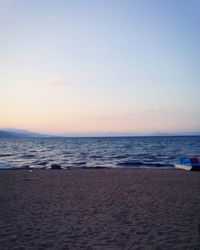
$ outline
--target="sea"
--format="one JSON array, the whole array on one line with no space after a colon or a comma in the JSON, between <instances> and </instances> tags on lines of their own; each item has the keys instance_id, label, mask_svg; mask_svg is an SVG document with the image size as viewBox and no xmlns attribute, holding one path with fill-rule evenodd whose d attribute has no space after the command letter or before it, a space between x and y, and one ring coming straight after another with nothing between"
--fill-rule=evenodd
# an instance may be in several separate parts
<instances>
[{"instance_id":1,"label":"sea","mask_svg":"<svg viewBox=\"0 0 200 250\"><path fill-rule=\"evenodd\" d=\"M8 165L12 168L17 169L51 169L52 165L55 164L59 165L62 169L84 169L115 168L138 168L147 169L151 168L158 169L174 169L174 163L176 159L182 156L200 156L200 136L155 136L153 137L112 137L68 138L36 138L0 139L0 163Z\"/></svg>"}]
</instances>

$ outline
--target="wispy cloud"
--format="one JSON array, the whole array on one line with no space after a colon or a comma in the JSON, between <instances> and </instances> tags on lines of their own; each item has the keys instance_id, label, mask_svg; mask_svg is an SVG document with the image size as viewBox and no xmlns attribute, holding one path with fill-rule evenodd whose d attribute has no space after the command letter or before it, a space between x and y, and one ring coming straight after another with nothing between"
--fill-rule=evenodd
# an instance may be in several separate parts
<instances>
[{"instance_id":1,"label":"wispy cloud","mask_svg":"<svg viewBox=\"0 0 200 250\"><path fill-rule=\"evenodd\" d=\"M132 120L136 118L149 117L153 117L160 116L166 114L166 111L164 110L154 109L150 110L150 109L148 110L138 111L126 113L112 114L96 116L91 117L92 119L99 120L103 120L107 121L111 120L115 121L124 120Z\"/></svg>"},{"instance_id":2,"label":"wispy cloud","mask_svg":"<svg viewBox=\"0 0 200 250\"><path fill-rule=\"evenodd\" d=\"M65 81L60 79L48 79L50 80L46 80L42 81L42 83L48 86L58 86L65 85L69 84Z\"/></svg>"},{"instance_id":3,"label":"wispy cloud","mask_svg":"<svg viewBox=\"0 0 200 250\"><path fill-rule=\"evenodd\" d=\"M112 120L126 120L131 118L131 115L129 114L117 114L113 115L103 115L90 117L93 119L98 120L109 120L107 121Z\"/></svg>"}]
</instances>

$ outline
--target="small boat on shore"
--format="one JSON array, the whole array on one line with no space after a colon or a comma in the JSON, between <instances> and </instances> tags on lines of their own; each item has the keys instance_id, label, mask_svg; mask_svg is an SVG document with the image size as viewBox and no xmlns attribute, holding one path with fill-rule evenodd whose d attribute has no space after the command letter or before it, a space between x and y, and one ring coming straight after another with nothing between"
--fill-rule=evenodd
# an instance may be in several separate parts
<instances>
[{"instance_id":1,"label":"small boat on shore","mask_svg":"<svg viewBox=\"0 0 200 250\"><path fill-rule=\"evenodd\" d=\"M190 158L186 157L182 157L178 159L174 164L175 168L178 169L186 170L191 171L200 171L200 157L194 157Z\"/></svg>"}]
</instances>

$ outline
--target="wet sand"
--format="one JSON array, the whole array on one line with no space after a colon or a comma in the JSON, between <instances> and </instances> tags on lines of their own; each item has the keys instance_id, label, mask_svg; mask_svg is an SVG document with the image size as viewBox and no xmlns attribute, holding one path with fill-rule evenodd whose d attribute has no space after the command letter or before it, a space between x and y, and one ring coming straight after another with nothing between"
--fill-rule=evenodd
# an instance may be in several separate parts
<instances>
[{"instance_id":1,"label":"wet sand","mask_svg":"<svg viewBox=\"0 0 200 250\"><path fill-rule=\"evenodd\" d=\"M141 250L145 249L168 250L186 250L199 249L200 241L198 226L200 227L200 173L174 170L147 170L115 169L103 169L93 170L36 170L30 173L24 170L0 170L0 250L25 250L34 249L39 250L50 249L54 250L81 249L93 250L111 249L115 250L122 249L133 249ZM25 172L30 180L24 180Z\"/></svg>"}]
</instances>

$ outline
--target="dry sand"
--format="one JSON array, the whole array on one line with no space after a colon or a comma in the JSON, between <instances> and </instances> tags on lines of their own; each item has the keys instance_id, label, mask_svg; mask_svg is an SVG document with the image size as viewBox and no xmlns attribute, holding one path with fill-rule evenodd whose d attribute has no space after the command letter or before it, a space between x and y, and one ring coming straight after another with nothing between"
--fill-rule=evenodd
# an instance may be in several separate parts
<instances>
[{"instance_id":1,"label":"dry sand","mask_svg":"<svg viewBox=\"0 0 200 250\"><path fill-rule=\"evenodd\" d=\"M32 249L41 250L48 249L57 250L78 249L82 250L109 249L147 249L168 250L177 249L186 250L199 249L199 239L198 224L200 224L200 173L172 170L155 170L105 169L93 170L36 170L31 173L21 170L0 171L0 250L27 250ZM27 172L31 180L25 181L24 176Z\"/></svg>"}]
</instances>

